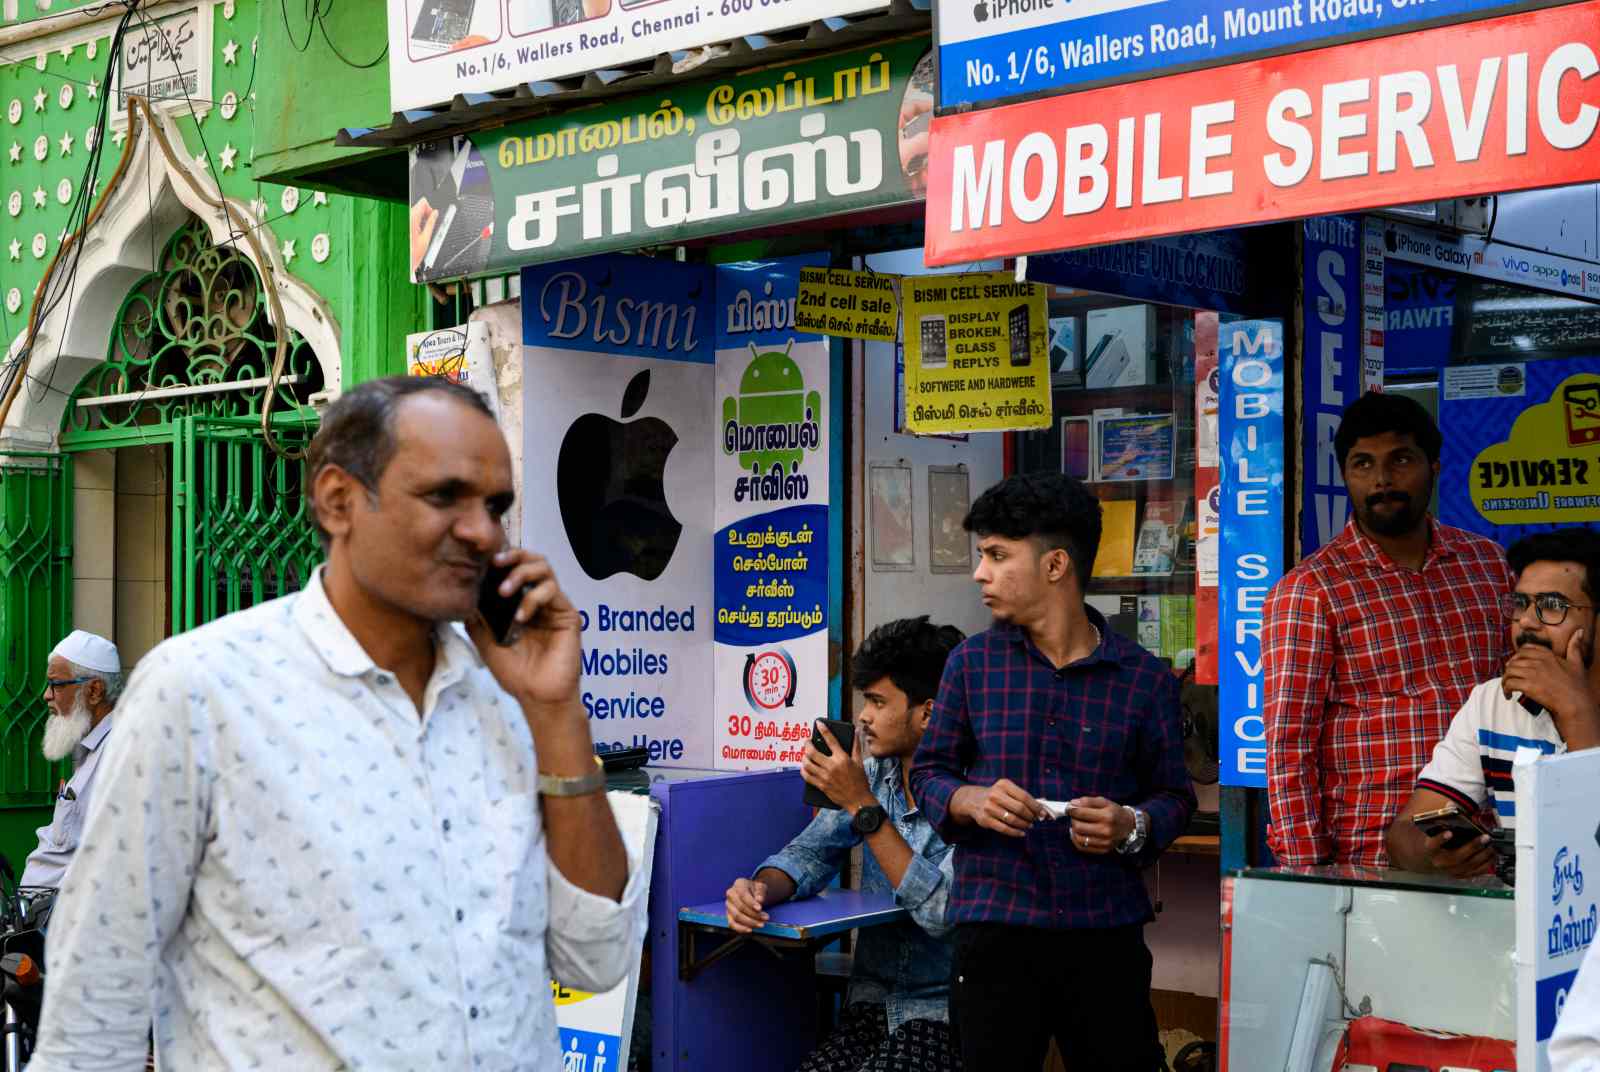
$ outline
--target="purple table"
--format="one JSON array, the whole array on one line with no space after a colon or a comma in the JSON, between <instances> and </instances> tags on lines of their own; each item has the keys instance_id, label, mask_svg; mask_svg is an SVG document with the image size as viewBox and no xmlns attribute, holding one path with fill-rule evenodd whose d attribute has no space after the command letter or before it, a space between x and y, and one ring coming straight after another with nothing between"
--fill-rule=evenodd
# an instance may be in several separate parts
<instances>
[{"instance_id":1,"label":"purple table","mask_svg":"<svg viewBox=\"0 0 1600 1072\"><path fill-rule=\"evenodd\" d=\"M835 938L854 929L879 925L909 918L909 913L896 903L891 893L867 893L857 890L828 889L811 898L784 903L768 909L769 922L749 935L735 935L728 926L722 900L684 908L679 911L679 977L690 982L702 971L750 942L780 949L799 949L812 953ZM696 936L708 933L720 936L724 941L703 958L696 958Z\"/></svg>"}]
</instances>

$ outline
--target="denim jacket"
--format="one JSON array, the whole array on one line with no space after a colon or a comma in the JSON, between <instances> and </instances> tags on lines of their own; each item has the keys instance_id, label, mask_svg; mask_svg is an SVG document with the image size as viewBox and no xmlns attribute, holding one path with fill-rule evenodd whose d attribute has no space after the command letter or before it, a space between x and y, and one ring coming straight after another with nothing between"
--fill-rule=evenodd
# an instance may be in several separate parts
<instances>
[{"instance_id":1,"label":"denim jacket","mask_svg":"<svg viewBox=\"0 0 1600 1072\"><path fill-rule=\"evenodd\" d=\"M893 892L896 902L909 911L911 919L859 931L847 1001L885 1004L890 1032L915 1019L947 1022L952 950L946 911L953 875L953 853L919 811L907 805L899 760L868 758L864 764L870 789L914 854L898 888L892 887L869 846L863 852L862 891ZM788 846L759 865L783 871L796 883L795 899L813 896L829 884L847 860L851 849L865 840L851 829L849 813L825 808Z\"/></svg>"}]
</instances>

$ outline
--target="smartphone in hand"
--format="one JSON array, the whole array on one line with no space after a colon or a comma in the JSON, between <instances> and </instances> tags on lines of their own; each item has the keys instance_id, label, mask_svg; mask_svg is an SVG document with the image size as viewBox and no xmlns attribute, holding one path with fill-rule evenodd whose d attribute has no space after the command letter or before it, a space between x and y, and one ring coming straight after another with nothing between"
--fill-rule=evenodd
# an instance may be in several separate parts
<instances>
[{"instance_id":1,"label":"smartphone in hand","mask_svg":"<svg viewBox=\"0 0 1600 1072\"><path fill-rule=\"evenodd\" d=\"M521 604L523 593L520 589L511 596L502 596L499 592L499 585L510 575L511 567L490 563L480 585L478 609L498 644L505 646L514 643L520 633L520 627L515 618L516 611Z\"/></svg>"},{"instance_id":2,"label":"smartphone in hand","mask_svg":"<svg viewBox=\"0 0 1600 1072\"><path fill-rule=\"evenodd\" d=\"M1456 849L1491 832L1462 812L1456 804L1449 804L1440 808L1415 814L1411 817L1414 824L1427 836L1431 838L1443 833L1449 834L1443 846L1448 849Z\"/></svg>"},{"instance_id":3,"label":"smartphone in hand","mask_svg":"<svg viewBox=\"0 0 1600 1072\"><path fill-rule=\"evenodd\" d=\"M841 747L848 752L853 751L855 729L854 722L828 719L817 719L814 724L812 744L818 751L825 755L831 755L831 751L817 727L825 724ZM806 804L813 807L839 809L840 805L832 801L823 791L812 786L808 783L805 788L804 799Z\"/></svg>"}]
</instances>

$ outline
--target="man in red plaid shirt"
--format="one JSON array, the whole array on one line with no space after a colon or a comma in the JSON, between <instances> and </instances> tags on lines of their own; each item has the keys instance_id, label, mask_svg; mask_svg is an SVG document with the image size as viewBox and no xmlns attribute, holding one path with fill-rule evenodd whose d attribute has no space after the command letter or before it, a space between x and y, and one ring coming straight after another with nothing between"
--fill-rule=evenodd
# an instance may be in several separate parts
<instances>
[{"instance_id":1,"label":"man in red plaid shirt","mask_svg":"<svg viewBox=\"0 0 1600 1072\"><path fill-rule=\"evenodd\" d=\"M1385 867L1384 831L1410 795L1418 773L1476 683L1495 677L1509 652L1498 603L1512 583L1501 548L1485 539L1437 522L1427 512L1439 466L1440 433L1428 413L1409 397L1372 393L1348 406L1333 442L1354 515L1340 535L1288 573L1270 592L1264 609L1263 648L1271 847L1280 864L1298 866L1335 862Z\"/></svg>"}]
</instances>

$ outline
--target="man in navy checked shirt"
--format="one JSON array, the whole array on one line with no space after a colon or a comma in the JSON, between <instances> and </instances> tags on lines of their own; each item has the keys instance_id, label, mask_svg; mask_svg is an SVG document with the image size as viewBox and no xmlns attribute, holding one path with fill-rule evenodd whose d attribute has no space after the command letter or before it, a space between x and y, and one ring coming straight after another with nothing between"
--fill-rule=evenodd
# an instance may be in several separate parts
<instances>
[{"instance_id":1,"label":"man in navy checked shirt","mask_svg":"<svg viewBox=\"0 0 1600 1072\"><path fill-rule=\"evenodd\" d=\"M910 778L914 796L943 839L957 847L948 918L956 925L951 1008L967 1069L1029 1072L1040 1067L1052 1034L1070 1066L1103 1072L1154 1072L1162 1063L1150 993L1151 959L1141 931L1154 916L1140 871L1183 831L1196 803L1182 759L1179 692L1175 676L1156 658L1114 631L1083 598L1102 533L1100 503L1080 482L1056 473L1012 476L979 496L963 524L979 537L980 562L973 575L996 622L952 652Z\"/></svg>"}]
</instances>

